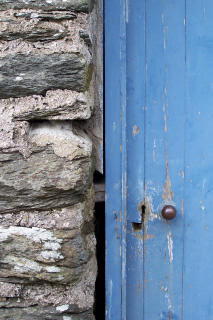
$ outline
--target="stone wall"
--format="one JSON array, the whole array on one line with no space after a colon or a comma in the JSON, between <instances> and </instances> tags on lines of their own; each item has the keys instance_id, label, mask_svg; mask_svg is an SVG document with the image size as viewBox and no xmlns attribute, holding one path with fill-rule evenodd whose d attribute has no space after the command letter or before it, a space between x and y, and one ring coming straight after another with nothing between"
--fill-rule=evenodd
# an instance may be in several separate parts
<instances>
[{"instance_id":1,"label":"stone wall","mask_svg":"<svg viewBox=\"0 0 213 320\"><path fill-rule=\"evenodd\" d=\"M93 38L90 34L91 17L94 31L94 13L89 13L88 2L83 0L0 0L0 319L19 320L53 319L62 320L93 320L94 289L96 276L95 242L93 220L94 194L92 180L95 167L95 147L91 127L95 128L93 117L98 109L98 96L96 89L97 70L94 59L96 53Z\"/></svg>"}]
</instances>

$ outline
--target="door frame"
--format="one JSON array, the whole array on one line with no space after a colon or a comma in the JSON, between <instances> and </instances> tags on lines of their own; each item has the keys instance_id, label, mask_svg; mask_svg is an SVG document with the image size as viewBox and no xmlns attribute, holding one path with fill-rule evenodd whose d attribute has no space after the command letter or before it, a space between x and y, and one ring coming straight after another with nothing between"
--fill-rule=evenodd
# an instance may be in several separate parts
<instances>
[{"instance_id":1,"label":"door frame","mask_svg":"<svg viewBox=\"0 0 213 320\"><path fill-rule=\"evenodd\" d=\"M126 191L127 187L126 182L126 22L128 18L127 7L127 0L114 1L110 0L106 0L105 3L105 157L106 179L106 320L117 320L126 319L126 216L127 212L126 207Z\"/></svg>"}]
</instances>

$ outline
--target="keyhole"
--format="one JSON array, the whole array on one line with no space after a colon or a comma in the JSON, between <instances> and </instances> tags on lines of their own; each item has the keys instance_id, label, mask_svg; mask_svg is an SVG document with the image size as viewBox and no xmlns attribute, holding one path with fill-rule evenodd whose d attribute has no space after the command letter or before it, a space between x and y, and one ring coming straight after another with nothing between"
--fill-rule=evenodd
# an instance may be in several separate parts
<instances>
[{"instance_id":1,"label":"keyhole","mask_svg":"<svg viewBox=\"0 0 213 320\"><path fill-rule=\"evenodd\" d=\"M138 231L142 230L144 224L146 211L146 206L143 204L141 207L141 223L137 223L133 222L132 225L133 230L134 232L138 232Z\"/></svg>"},{"instance_id":2,"label":"keyhole","mask_svg":"<svg viewBox=\"0 0 213 320\"><path fill-rule=\"evenodd\" d=\"M144 223L145 219L146 210L146 206L143 204L141 208L142 210L142 223Z\"/></svg>"}]
</instances>

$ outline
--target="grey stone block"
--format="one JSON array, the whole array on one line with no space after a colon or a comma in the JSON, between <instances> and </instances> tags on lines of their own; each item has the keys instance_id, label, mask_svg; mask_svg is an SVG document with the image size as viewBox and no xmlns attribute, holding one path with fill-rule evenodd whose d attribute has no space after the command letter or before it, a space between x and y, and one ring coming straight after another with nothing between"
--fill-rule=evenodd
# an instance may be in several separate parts
<instances>
[{"instance_id":1,"label":"grey stone block","mask_svg":"<svg viewBox=\"0 0 213 320\"><path fill-rule=\"evenodd\" d=\"M57 307L49 306L45 307L41 306L31 306L33 307L21 308L5 308L0 309L0 319L3 320L30 320L28 319L35 320L88 320L93 320L94 318L92 311L93 310L88 310L88 311L77 314L73 313L76 311L68 313L66 312L61 312L57 310Z\"/></svg>"},{"instance_id":2,"label":"grey stone block","mask_svg":"<svg viewBox=\"0 0 213 320\"><path fill-rule=\"evenodd\" d=\"M35 149L28 159L24 159L18 152L10 153L0 153L0 164L1 168L0 185L0 212L18 211L24 209L46 209L71 205L81 201L90 183L90 159L82 154L82 158L70 161L69 159L58 157L53 151L51 147Z\"/></svg>"},{"instance_id":3,"label":"grey stone block","mask_svg":"<svg viewBox=\"0 0 213 320\"><path fill-rule=\"evenodd\" d=\"M31 42L35 42L37 41L44 42L48 42L57 40L62 39L68 35L68 32L61 30L51 29L47 29L49 28L43 29L36 28L34 29L35 30L15 32L9 31L0 32L0 40L5 41L10 41L18 39L20 39Z\"/></svg>"},{"instance_id":4,"label":"grey stone block","mask_svg":"<svg viewBox=\"0 0 213 320\"><path fill-rule=\"evenodd\" d=\"M56 89L68 89L78 91L84 91L87 83L87 65L85 59L79 55L75 54L70 54L30 55L16 54L18 55L9 55L1 59L0 60L0 98L19 97L37 94L45 94L47 90Z\"/></svg>"},{"instance_id":5,"label":"grey stone block","mask_svg":"<svg viewBox=\"0 0 213 320\"><path fill-rule=\"evenodd\" d=\"M54 21L73 20L77 18L77 14L73 12L65 11L61 11L57 12L53 11L51 12L16 12L14 13L14 17L19 18L25 18L26 20L37 19L40 21Z\"/></svg>"},{"instance_id":6,"label":"grey stone block","mask_svg":"<svg viewBox=\"0 0 213 320\"><path fill-rule=\"evenodd\" d=\"M61 0L50 0L52 1L44 0L0 0L0 10L13 9L41 9L46 11L57 10L71 10L79 12L88 12L88 1L86 0L69 0L65 1Z\"/></svg>"},{"instance_id":7,"label":"grey stone block","mask_svg":"<svg viewBox=\"0 0 213 320\"><path fill-rule=\"evenodd\" d=\"M42 281L65 284L74 283L81 278L82 273L86 270L86 264L91 256L89 251L86 248L85 240L78 229L71 231L62 231L47 230L39 228L14 227L12 226L8 228L0 227L0 250L1 254L0 269L0 277L1 281L11 281L15 283L30 283Z\"/></svg>"},{"instance_id":8,"label":"grey stone block","mask_svg":"<svg viewBox=\"0 0 213 320\"><path fill-rule=\"evenodd\" d=\"M80 93L68 90L57 90L55 91L48 91L44 97L34 95L34 96L12 99L4 99L0 101L0 109L6 107L6 109L13 108L14 111L13 116L13 120L26 121L38 119L45 120L43 119L56 120L73 120L88 119L91 117L92 109L92 101L89 101L87 97L84 93Z\"/></svg>"}]
</instances>

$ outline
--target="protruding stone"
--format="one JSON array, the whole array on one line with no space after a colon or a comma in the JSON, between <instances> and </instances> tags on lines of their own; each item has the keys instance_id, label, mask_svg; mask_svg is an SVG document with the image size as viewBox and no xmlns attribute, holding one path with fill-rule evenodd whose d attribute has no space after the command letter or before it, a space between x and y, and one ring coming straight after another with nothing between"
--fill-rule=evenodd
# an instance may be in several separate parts
<instances>
[{"instance_id":1,"label":"protruding stone","mask_svg":"<svg viewBox=\"0 0 213 320\"><path fill-rule=\"evenodd\" d=\"M53 306L59 310L56 311L71 312L82 313L91 309L94 302L94 287L96 276L96 264L95 255L87 264L84 272L82 272L80 280L74 284L67 284L49 283L44 281L35 283L23 284L16 283L0 282L0 309L6 307L11 308L15 307L24 308L32 306L40 306L41 308L45 306Z\"/></svg>"},{"instance_id":2,"label":"protruding stone","mask_svg":"<svg viewBox=\"0 0 213 320\"><path fill-rule=\"evenodd\" d=\"M91 47L91 44L92 46L91 40L88 33L83 32L85 31L80 30L79 33L80 38L82 38L87 46L90 47Z\"/></svg>"},{"instance_id":3,"label":"protruding stone","mask_svg":"<svg viewBox=\"0 0 213 320\"><path fill-rule=\"evenodd\" d=\"M29 209L47 209L59 207L65 207L81 201L91 183L92 173L91 155L92 147L90 140L85 136L77 136L71 129L69 123L59 122L44 122L36 124L36 122L31 129L32 154L26 160L22 155L17 152L7 150L0 153L0 164L1 168L0 183L0 212L7 212L24 210Z\"/></svg>"},{"instance_id":4,"label":"protruding stone","mask_svg":"<svg viewBox=\"0 0 213 320\"><path fill-rule=\"evenodd\" d=\"M29 31L18 31L12 32L14 31L8 31L0 32L0 40L6 41L10 41L18 39L21 39L27 41L34 42L39 41L44 42L48 42L57 40L62 39L67 36L68 33L63 30L49 29L34 28L36 29Z\"/></svg>"},{"instance_id":5,"label":"protruding stone","mask_svg":"<svg viewBox=\"0 0 213 320\"><path fill-rule=\"evenodd\" d=\"M68 89L78 91L84 91L87 84L87 65L85 59L81 56L77 54L59 54L41 55L43 54L29 55L18 54L16 55L9 55L1 59L0 60L0 98L19 97L37 94L45 94L47 90L56 89Z\"/></svg>"},{"instance_id":6,"label":"protruding stone","mask_svg":"<svg viewBox=\"0 0 213 320\"><path fill-rule=\"evenodd\" d=\"M13 107L14 112L13 115L13 119L23 121L43 119L54 120L73 120L88 119L91 117L92 107L92 102L90 103L87 98L85 94L68 90L58 90L54 91L48 91L44 97L35 95L28 97L4 100L0 105L4 106Z\"/></svg>"},{"instance_id":7,"label":"protruding stone","mask_svg":"<svg viewBox=\"0 0 213 320\"><path fill-rule=\"evenodd\" d=\"M47 319L56 320L94 320L94 318L92 310L90 310L80 313L75 313L76 311L75 310L70 312L69 309L67 313L67 311L61 312L54 307L52 306L42 307L44 306L30 306L32 307L22 308L17 307L15 308L0 308L0 319L3 320L10 319L17 320L21 319L22 320L30 320L28 319L35 320Z\"/></svg>"},{"instance_id":8,"label":"protruding stone","mask_svg":"<svg viewBox=\"0 0 213 320\"><path fill-rule=\"evenodd\" d=\"M15 12L14 15L15 17L20 18L25 18L26 20L37 19L40 21L55 21L72 20L77 18L77 14L73 12L67 11L61 11L57 12L53 11L51 12Z\"/></svg>"},{"instance_id":9,"label":"protruding stone","mask_svg":"<svg viewBox=\"0 0 213 320\"><path fill-rule=\"evenodd\" d=\"M17 212L4 213L0 214L0 225L3 227L17 226L31 228L40 228L50 230L63 230L86 229L87 234L89 230L88 226L91 225L93 226L93 218L94 194L93 189L89 190L88 197L84 202L81 202L69 207L53 209L44 211L35 210L33 211L20 211L17 216Z\"/></svg>"},{"instance_id":10,"label":"protruding stone","mask_svg":"<svg viewBox=\"0 0 213 320\"><path fill-rule=\"evenodd\" d=\"M45 281L56 283L73 283L80 279L82 272L84 272L88 261L91 254L90 250L86 250L86 243L78 229L71 231L59 231L47 230L39 228L14 227L12 226L8 228L0 227L0 249L1 253L0 274L0 280L12 280L17 283L27 283Z\"/></svg>"}]
</instances>

